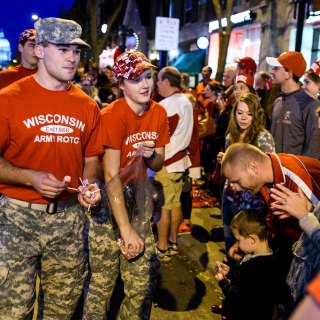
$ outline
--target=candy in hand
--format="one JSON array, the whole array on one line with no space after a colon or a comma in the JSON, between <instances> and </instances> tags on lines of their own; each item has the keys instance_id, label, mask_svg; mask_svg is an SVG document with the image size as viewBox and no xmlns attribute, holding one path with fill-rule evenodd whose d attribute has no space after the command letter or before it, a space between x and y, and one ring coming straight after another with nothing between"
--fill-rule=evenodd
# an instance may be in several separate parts
<instances>
[{"instance_id":1,"label":"candy in hand","mask_svg":"<svg viewBox=\"0 0 320 320\"><path fill-rule=\"evenodd\" d=\"M95 197L95 193L101 190L99 189L92 191L87 190L85 193L85 195L91 199L94 199Z\"/></svg>"},{"instance_id":2,"label":"candy in hand","mask_svg":"<svg viewBox=\"0 0 320 320\"><path fill-rule=\"evenodd\" d=\"M85 195L90 198L92 198L93 195L94 197L94 193L88 190L85 192Z\"/></svg>"}]
</instances>

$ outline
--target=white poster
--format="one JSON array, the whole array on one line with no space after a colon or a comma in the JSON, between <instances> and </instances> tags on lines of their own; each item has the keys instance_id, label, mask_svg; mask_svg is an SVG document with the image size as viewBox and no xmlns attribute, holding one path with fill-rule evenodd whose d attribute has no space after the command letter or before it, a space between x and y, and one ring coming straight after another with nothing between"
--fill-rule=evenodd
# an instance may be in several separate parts
<instances>
[{"instance_id":1,"label":"white poster","mask_svg":"<svg viewBox=\"0 0 320 320\"><path fill-rule=\"evenodd\" d=\"M177 50L178 48L179 36L179 23L180 23L179 19L175 18L161 17L156 17L156 21L155 44L155 49L158 50Z\"/></svg>"}]
</instances>

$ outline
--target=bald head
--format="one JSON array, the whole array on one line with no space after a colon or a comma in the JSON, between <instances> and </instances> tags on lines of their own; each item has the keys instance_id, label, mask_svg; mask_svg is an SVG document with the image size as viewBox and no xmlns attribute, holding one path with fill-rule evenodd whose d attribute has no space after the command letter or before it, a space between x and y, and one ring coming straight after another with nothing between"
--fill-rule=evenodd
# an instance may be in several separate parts
<instances>
[{"instance_id":1,"label":"bald head","mask_svg":"<svg viewBox=\"0 0 320 320\"><path fill-rule=\"evenodd\" d=\"M222 167L222 172L226 178L230 181L237 190L249 190L254 193L258 193L263 185L273 181L273 174L271 162L268 156L259 149L251 144L241 143L234 143L229 147L224 155L221 163Z\"/></svg>"},{"instance_id":2,"label":"bald head","mask_svg":"<svg viewBox=\"0 0 320 320\"><path fill-rule=\"evenodd\" d=\"M167 66L160 70L159 76L161 76L162 80L167 79L168 79L169 82L171 86L176 88L181 89L181 74L177 68L171 66Z\"/></svg>"},{"instance_id":3,"label":"bald head","mask_svg":"<svg viewBox=\"0 0 320 320\"><path fill-rule=\"evenodd\" d=\"M235 78L236 68L232 66L228 66L230 67L226 67L223 74L223 85L228 88L229 87L233 84Z\"/></svg>"},{"instance_id":4,"label":"bald head","mask_svg":"<svg viewBox=\"0 0 320 320\"><path fill-rule=\"evenodd\" d=\"M222 160L222 169L228 164L232 166L244 166L251 160L255 160L261 162L265 159L266 156L261 150L254 146L250 144L244 143L234 143L226 151Z\"/></svg>"},{"instance_id":5,"label":"bald head","mask_svg":"<svg viewBox=\"0 0 320 320\"><path fill-rule=\"evenodd\" d=\"M169 96L178 90L181 90L181 74L177 68L171 66L167 66L160 70L159 74L158 75L158 80L157 84L159 93L162 97L167 97Z\"/></svg>"}]
</instances>

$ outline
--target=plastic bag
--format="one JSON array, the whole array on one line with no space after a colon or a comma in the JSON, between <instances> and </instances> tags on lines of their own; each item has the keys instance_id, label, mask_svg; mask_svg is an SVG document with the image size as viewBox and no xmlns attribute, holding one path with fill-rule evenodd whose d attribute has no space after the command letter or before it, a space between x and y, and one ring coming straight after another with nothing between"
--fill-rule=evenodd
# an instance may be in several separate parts
<instances>
[{"instance_id":1,"label":"plastic bag","mask_svg":"<svg viewBox=\"0 0 320 320\"><path fill-rule=\"evenodd\" d=\"M139 235L143 240L149 227L149 226L152 215L153 209L152 186L148 177L146 164L140 147L136 153L124 168L120 169L119 175L110 180L107 185L108 197L112 196L115 202L122 201L122 196L124 199L125 205L129 220L132 227ZM121 237L120 232L113 214L111 214L111 218L114 228L116 234L115 235L117 239ZM118 186L119 178L121 183L121 190L122 194L119 194ZM111 213L112 211L111 207L110 205Z\"/></svg>"}]
</instances>

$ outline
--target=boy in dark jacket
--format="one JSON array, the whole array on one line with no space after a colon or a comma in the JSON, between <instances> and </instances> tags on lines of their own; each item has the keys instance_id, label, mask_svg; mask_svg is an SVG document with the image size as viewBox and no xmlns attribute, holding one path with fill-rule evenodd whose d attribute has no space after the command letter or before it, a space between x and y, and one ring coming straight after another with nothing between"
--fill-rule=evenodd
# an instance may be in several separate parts
<instances>
[{"instance_id":1,"label":"boy in dark jacket","mask_svg":"<svg viewBox=\"0 0 320 320\"><path fill-rule=\"evenodd\" d=\"M266 215L261 212L250 210L245 210L238 213L231 221L231 226L233 234L237 241L238 250L243 256L239 265L235 270L235 274L232 281L228 280L227 276L230 270L227 265L217 262L217 272L215 276L222 290L225 297L223 304L223 314L227 320L271 320L275 303L277 289L276 285L277 281L275 266L272 252L268 246L267 235Z\"/></svg>"}]
</instances>

